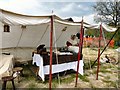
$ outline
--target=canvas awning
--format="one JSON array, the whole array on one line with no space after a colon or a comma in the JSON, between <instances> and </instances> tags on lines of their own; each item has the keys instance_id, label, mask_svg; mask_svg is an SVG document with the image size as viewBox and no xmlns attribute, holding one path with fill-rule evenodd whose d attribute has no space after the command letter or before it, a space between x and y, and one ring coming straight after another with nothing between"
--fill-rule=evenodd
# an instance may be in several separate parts
<instances>
[{"instance_id":1,"label":"canvas awning","mask_svg":"<svg viewBox=\"0 0 120 90\"><path fill-rule=\"evenodd\" d=\"M50 27L51 17L52 15L36 16L25 15L19 14L12 12L0 9L0 34L2 34L0 38L0 48L18 47L36 47L40 44L45 44L47 48L48 46L49 48L49 39ZM70 36L74 34L77 34L80 30L80 28L81 22L73 22L61 19L61 18L55 15L52 16L54 16L54 37L53 44L55 44L56 42L57 47L65 46L66 45L66 41L69 40ZM99 30L99 24L94 26L84 22L83 26L85 27L83 28L98 28ZM4 24L6 24L10 25L10 32L8 33L4 32ZM103 28L104 28L108 31L115 31L115 29L113 30L110 29L103 24ZM21 27L23 26L26 26L26 28ZM56 35L56 39L55 37Z\"/></svg>"},{"instance_id":2,"label":"canvas awning","mask_svg":"<svg viewBox=\"0 0 120 90\"><path fill-rule=\"evenodd\" d=\"M49 48L49 39L50 27L51 17L52 15L38 16L34 16L18 14L13 12L8 11L0 9L0 29L1 27L0 33L2 33L2 37L0 37L1 41L2 39L2 43L0 47L0 48L17 47L36 47L40 44L45 44L47 48L48 46ZM66 41L69 39L72 34L75 34L79 32L80 28L81 22L70 22L66 20L64 20L55 15L52 16L54 16L54 37L56 36L53 41L54 45L56 42L57 46L58 47L65 46ZM4 24L6 24L10 25L10 31L9 33L3 32L4 26ZM89 26L89 24L85 23L84 26ZM26 26L26 28L22 28L22 26Z\"/></svg>"},{"instance_id":3,"label":"canvas awning","mask_svg":"<svg viewBox=\"0 0 120 90\"><path fill-rule=\"evenodd\" d=\"M106 25L108 24L102 23L102 28L108 32L114 32L118 29L113 27ZM94 29L100 29L100 25L101 23L94 25L89 26L91 27L88 26L87 28Z\"/></svg>"},{"instance_id":4,"label":"canvas awning","mask_svg":"<svg viewBox=\"0 0 120 90\"><path fill-rule=\"evenodd\" d=\"M39 16L35 16L25 15L19 14L12 12L1 9L0 10L0 21L2 21L4 23L11 25L36 25L50 22L50 18L52 15L53 14L49 15ZM53 15L54 17L54 21L60 23L68 25L79 25L82 23L78 22L69 22L68 20L64 20L55 15ZM90 25L88 24L86 23L86 25Z\"/></svg>"}]
</instances>

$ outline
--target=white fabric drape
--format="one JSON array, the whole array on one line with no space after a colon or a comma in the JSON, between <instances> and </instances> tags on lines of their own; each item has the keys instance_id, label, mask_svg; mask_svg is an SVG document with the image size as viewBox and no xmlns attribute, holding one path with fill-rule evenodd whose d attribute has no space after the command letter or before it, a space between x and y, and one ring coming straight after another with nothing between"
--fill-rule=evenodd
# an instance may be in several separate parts
<instances>
[{"instance_id":1,"label":"white fabric drape","mask_svg":"<svg viewBox=\"0 0 120 90\"><path fill-rule=\"evenodd\" d=\"M13 65L13 55L0 55L0 80L2 76L5 76L10 74L10 71L12 71Z\"/></svg>"},{"instance_id":2,"label":"white fabric drape","mask_svg":"<svg viewBox=\"0 0 120 90\"><path fill-rule=\"evenodd\" d=\"M50 66L49 65L43 66L43 58L38 54L34 54L33 59L33 65L35 62L38 67L39 65L39 73L38 74L42 79L44 82L44 75L45 75L49 74L49 70ZM77 71L77 61L72 61L74 62L68 62L60 64L56 64L52 65L52 74L64 71L72 69L76 71ZM79 72L78 70L79 74L83 75L83 69L84 63L83 65L83 60L80 60L79 67Z\"/></svg>"},{"instance_id":3,"label":"white fabric drape","mask_svg":"<svg viewBox=\"0 0 120 90\"><path fill-rule=\"evenodd\" d=\"M39 65L39 70L38 74L42 79L44 82L44 73L43 62L43 58L38 54L34 54L33 59L33 65L35 62L38 67Z\"/></svg>"}]
</instances>

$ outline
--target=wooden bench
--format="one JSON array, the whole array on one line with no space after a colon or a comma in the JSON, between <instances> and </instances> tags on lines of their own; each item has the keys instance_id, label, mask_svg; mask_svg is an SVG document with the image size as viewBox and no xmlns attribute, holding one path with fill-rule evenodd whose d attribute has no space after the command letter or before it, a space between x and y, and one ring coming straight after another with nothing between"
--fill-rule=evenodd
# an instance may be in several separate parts
<instances>
[{"instance_id":1,"label":"wooden bench","mask_svg":"<svg viewBox=\"0 0 120 90\"><path fill-rule=\"evenodd\" d=\"M17 67L13 68L13 73L17 72L18 74L17 79L18 77L18 84L20 81L20 76L24 76L23 73L23 68L21 67Z\"/></svg>"},{"instance_id":2,"label":"wooden bench","mask_svg":"<svg viewBox=\"0 0 120 90\"><path fill-rule=\"evenodd\" d=\"M14 77L12 76L4 76L6 77L2 77L3 84L2 85L2 90L6 90L6 87L7 81L11 81L12 82L13 90L15 90L14 79Z\"/></svg>"}]
</instances>

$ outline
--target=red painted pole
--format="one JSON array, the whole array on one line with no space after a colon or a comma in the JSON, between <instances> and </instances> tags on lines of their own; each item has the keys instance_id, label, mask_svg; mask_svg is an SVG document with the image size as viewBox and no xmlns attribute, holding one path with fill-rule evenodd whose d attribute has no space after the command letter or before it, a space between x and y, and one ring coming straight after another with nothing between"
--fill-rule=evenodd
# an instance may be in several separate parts
<instances>
[{"instance_id":1,"label":"red painted pole","mask_svg":"<svg viewBox=\"0 0 120 90\"><path fill-rule=\"evenodd\" d=\"M82 56L81 57L82 53L82 49L83 39L83 19L81 23L80 35L79 46L78 59L77 67L76 78L75 87L77 87L78 76L79 66L80 60Z\"/></svg>"},{"instance_id":2,"label":"red painted pole","mask_svg":"<svg viewBox=\"0 0 120 90\"><path fill-rule=\"evenodd\" d=\"M96 80L98 80L98 76L100 64L100 51L101 43L102 31L102 23L100 26L100 30L99 41L98 54L98 60L97 71Z\"/></svg>"},{"instance_id":3,"label":"red painted pole","mask_svg":"<svg viewBox=\"0 0 120 90\"><path fill-rule=\"evenodd\" d=\"M53 16L51 16L51 25L50 38L50 63L49 76L49 90L51 90L51 86L52 76L52 48L53 36Z\"/></svg>"}]
</instances>

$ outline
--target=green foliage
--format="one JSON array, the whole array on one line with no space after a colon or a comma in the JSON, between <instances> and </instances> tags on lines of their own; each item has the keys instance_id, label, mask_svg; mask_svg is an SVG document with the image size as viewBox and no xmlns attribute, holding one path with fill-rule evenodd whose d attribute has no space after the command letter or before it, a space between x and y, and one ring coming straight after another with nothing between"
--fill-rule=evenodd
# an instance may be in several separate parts
<instances>
[{"instance_id":1,"label":"green foliage","mask_svg":"<svg viewBox=\"0 0 120 90\"><path fill-rule=\"evenodd\" d=\"M120 43L120 29L119 29L114 38L115 41Z\"/></svg>"},{"instance_id":2,"label":"green foliage","mask_svg":"<svg viewBox=\"0 0 120 90\"><path fill-rule=\"evenodd\" d=\"M89 82L89 78L88 80L87 76L83 75L83 76L80 74L79 73L79 77L82 81Z\"/></svg>"},{"instance_id":3,"label":"green foliage","mask_svg":"<svg viewBox=\"0 0 120 90\"><path fill-rule=\"evenodd\" d=\"M90 36L94 36L99 37L99 30L94 30L90 29L86 31L86 34ZM114 42L115 40L115 45L118 45L118 41L120 44L120 30L118 30L118 31L114 37L113 38ZM110 40L113 35L115 32L108 32L104 30L103 30L105 37L104 38L108 40Z\"/></svg>"},{"instance_id":4,"label":"green foliage","mask_svg":"<svg viewBox=\"0 0 120 90\"><path fill-rule=\"evenodd\" d=\"M86 31L86 34L90 36L94 36L98 37L99 35L99 30L96 30L90 29Z\"/></svg>"}]
</instances>

